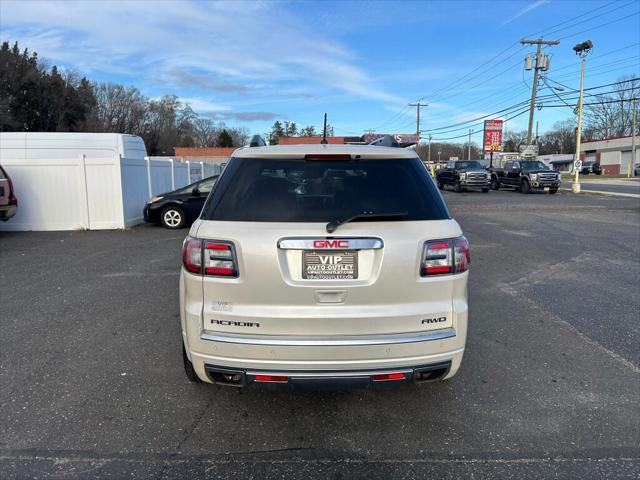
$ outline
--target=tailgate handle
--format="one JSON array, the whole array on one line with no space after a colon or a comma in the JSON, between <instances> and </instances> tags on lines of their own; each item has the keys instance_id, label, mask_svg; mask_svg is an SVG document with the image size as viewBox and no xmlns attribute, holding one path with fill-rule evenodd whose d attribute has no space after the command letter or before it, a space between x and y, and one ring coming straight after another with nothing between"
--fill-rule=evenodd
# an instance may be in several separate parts
<instances>
[{"instance_id":1,"label":"tailgate handle","mask_svg":"<svg viewBox=\"0 0 640 480\"><path fill-rule=\"evenodd\" d=\"M314 290L314 296L317 303L322 304L341 304L345 302L348 293L344 290Z\"/></svg>"}]
</instances>

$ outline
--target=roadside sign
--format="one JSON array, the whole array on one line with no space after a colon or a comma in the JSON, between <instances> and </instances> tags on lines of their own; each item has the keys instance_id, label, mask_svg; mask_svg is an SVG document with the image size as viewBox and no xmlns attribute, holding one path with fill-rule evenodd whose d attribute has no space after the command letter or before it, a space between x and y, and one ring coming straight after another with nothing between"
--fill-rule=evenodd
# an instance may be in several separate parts
<instances>
[{"instance_id":1,"label":"roadside sign","mask_svg":"<svg viewBox=\"0 0 640 480\"><path fill-rule=\"evenodd\" d=\"M455 161L459 160L459 157L455 156L450 156L449 159L451 161Z\"/></svg>"},{"instance_id":2,"label":"roadside sign","mask_svg":"<svg viewBox=\"0 0 640 480\"><path fill-rule=\"evenodd\" d=\"M502 151L502 138L503 120L484 120L484 152L498 152Z\"/></svg>"},{"instance_id":3,"label":"roadside sign","mask_svg":"<svg viewBox=\"0 0 640 480\"><path fill-rule=\"evenodd\" d=\"M576 160L574 163L574 169L576 170L580 170L582 166L582 161L580 160Z\"/></svg>"},{"instance_id":4,"label":"roadside sign","mask_svg":"<svg viewBox=\"0 0 640 480\"><path fill-rule=\"evenodd\" d=\"M538 145L535 144L531 145L520 145L519 150L522 155L523 156L528 157L537 156L538 154L539 149Z\"/></svg>"}]
</instances>

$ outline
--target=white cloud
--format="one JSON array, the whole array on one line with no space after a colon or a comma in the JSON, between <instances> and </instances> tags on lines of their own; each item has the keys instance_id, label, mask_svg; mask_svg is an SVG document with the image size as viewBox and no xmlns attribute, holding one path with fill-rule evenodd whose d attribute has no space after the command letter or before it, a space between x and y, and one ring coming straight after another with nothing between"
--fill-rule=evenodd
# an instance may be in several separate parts
<instances>
[{"instance_id":1,"label":"white cloud","mask_svg":"<svg viewBox=\"0 0 640 480\"><path fill-rule=\"evenodd\" d=\"M550 0L537 0L532 3L527 5L516 13L516 14L504 21L500 26L504 26L512 22L527 13L547 3Z\"/></svg>"},{"instance_id":2,"label":"white cloud","mask_svg":"<svg viewBox=\"0 0 640 480\"><path fill-rule=\"evenodd\" d=\"M383 102L403 101L378 86L374 78L356 65L357 61L352 54L328 35L315 34L302 18L285 11L286 3L238 2L152 1L22 2L3 0L0 4L4 39L15 40L57 63L67 64L89 74L126 75L130 77L143 77L142 82L167 81L172 71L183 71L213 78L218 86L233 85L237 91L259 84L276 84L280 82L307 84ZM184 88L183 76L175 81ZM193 89L199 89L196 81Z\"/></svg>"}]
</instances>

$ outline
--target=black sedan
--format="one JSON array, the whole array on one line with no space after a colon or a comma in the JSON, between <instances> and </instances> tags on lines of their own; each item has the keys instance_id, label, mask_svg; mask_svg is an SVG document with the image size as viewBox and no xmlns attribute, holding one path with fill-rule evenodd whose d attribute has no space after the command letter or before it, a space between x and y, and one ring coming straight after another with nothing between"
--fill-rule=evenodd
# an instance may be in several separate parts
<instances>
[{"instance_id":1,"label":"black sedan","mask_svg":"<svg viewBox=\"0 0 640 480\"><path fill-rule=\"evenodd\" d=\"M145 204L143 212L145 222L158 223L166 228L173 229L177 229L182 228L190 224L198 217L208 195L218 179L218 175L215 175L176 190L158 195L153 197Z\"/></svg>"}]
</instances>

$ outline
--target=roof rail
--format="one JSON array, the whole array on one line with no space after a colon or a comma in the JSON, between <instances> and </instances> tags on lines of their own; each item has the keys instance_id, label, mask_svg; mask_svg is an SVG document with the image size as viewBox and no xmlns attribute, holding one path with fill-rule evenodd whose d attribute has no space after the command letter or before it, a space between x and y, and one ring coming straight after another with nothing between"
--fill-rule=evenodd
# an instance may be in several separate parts
<instances>
[{"instance_id":1,"label":"roof rail","mask_svg":"<svg viewBox=\"0 0 640 480\"><path fill-rule=\"evenodd\" d=\"M399 143L391 136L389 135L385 135L370 142L368 145L380 146L389 147L400 147Z\"/></svg>"},{"instance_id":2,"label":"roof rail","mask_svg":"<svg viewBox=\"0 0 640 480\"><path fill-rule=\"evenodd\" d=\"M264 139L259 135L254 135L251 139L250 144L249 142L249 147L260 147L265 146L267 145Z\"/></svg>"}]
</instances>

